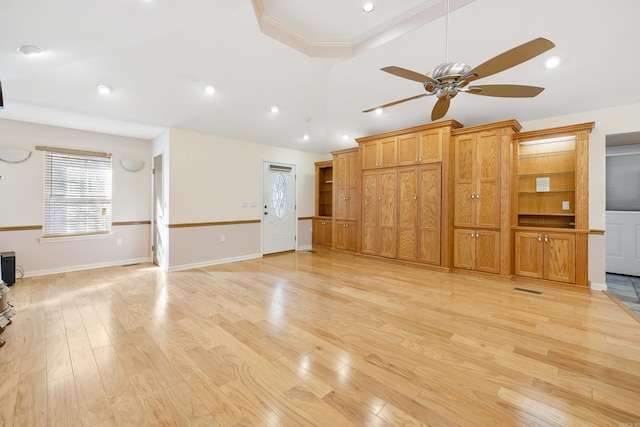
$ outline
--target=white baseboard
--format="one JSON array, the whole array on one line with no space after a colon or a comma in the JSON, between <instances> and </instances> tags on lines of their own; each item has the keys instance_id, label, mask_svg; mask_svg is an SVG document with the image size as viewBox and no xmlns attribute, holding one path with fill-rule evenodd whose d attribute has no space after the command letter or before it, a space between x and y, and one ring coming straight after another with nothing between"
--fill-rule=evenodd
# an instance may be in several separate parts
<instances>
[{"instance_id":1,"label":"white baseboard","mask_svg":"<svg viewBox=\"0 0 640 427\"><path fill-rule=\"evenodd\" d=\"M32 277L63 273L75 271L87 270L100 268L120 266L142 263L147 263L152 261L150 257L141 258L115 261L102 263L88 264L84 265L68 266L50 269L31 271L25 271L24 277Z\"/></svg>"},{"instance_id":2,"label":"white baseboard","mask_svg":"<svg viewBox=\"0 0 640 427\"><path fill-rule=\"evenodd\" d=\"M168 268L169 272L191 269L199 268L216 265L234 262L248 260L262 257L261 252L256 254L251 254L243 256L214 260L197 263L172 266Z\"/></svg>"},{"instance_id":3,"label":"white baseboard","mask_svg":"<svg viewBox=\"0 0 640 427\"><path fill-rule=\"evenodd\" d=\"M297 250L300 251L307 251L312 250L312 245L306 245L304 246L299 246Z\"/></svg>"},{"instance_id":4,"label":"white baseboard","mask_svg":"<svg viewBox=\"0 0 640 427\"><path fill-rule=\"evenodd\" d=\"M604 284L591 282L590 288L592 289L590 290L603 291L607 291L608 288L607 287L606 283Z\"/></svg>"}]
</instances>

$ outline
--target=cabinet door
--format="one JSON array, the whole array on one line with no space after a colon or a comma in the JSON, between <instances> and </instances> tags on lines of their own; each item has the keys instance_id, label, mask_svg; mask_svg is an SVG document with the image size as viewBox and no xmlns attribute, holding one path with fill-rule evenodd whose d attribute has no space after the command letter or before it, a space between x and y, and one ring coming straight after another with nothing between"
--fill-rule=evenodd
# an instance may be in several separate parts
<instances>
[{"instance_id":1,"label":"cabinet door","mask_svg":"<svg viewBox=\"0 0 640 427\"><path fill-rule=\"evenodd\" d=\"M336 237L335 248L338 249L352 251L356 252L357 238L357 223L354 221L337 221L336 224Z\"/></svg>"},{"instance_id":2,"label":"cabinet door","mask_svg":"<svg viewBox=\"0 0 640 427\"><path fill-rule=\"evenodd\" d=\"M379 141L379 167L391 167L397 165L397 146L396 137L391 137Z\"/></svg>"},{"instance_id":3,"label":"cabinet door","mask_svg":"<svg viewBox=\"0 0 640 427\"><path fill-rule=\"evenodd\" d=\"M395 169L379 170L378 224L379 232L379 255L392 258L396 258L396 223L397 219L396 210L397 196L396 198L397 184L397 172Z\"/></svg>"},{"instance_id":4,"label":"cabinet door","mask_svg":"<svg viewBox=\"0 0 640 427\"><path fill-rule=\"evenodd\" d=\"M330 246L332 241L332 227L330 219L314 218L313 223L312 244Z\"/></svg>"},{"instance_id":5,"label":"cabinet door","mask_svg":"<svg viewBox=\"0 0 640 427\"><path fill-rule=\"evenodd\" d=\"M377 171L367 171L362 173L362 224L361 228L362 232L362 244L361 249L364 254L377 254L378 226L378 200L377 175Z\"/></svg>"},{"instance_id":6,"label":"cabinet door","mask_svg":"<svg viewBox=\"0 0 640 427\"><path fill-rule=\"evenodd\" d=\"M442 162L442 156L441 152L442 146L442 129L434 130L422 132L419 136L419 144L418 163L427 163Z\"/></svg>"},{"instance_id":7,"label":"cabinet door","mask_svg":"<svg viewBox=\"0 0 640 427\"><path fill-rule=\"evenodd\" d=\"M435 164L418 168L418 221L417 225L418 239L418 261L436 265L440 265L441 248L440 244L441 232L441 164Z\"/></svg>"},{"instance_id":8,"label":"cabinet door","mask_svg":"<svg viewBox=\"0 0 640 427\"><path fill-rule=\"evenodd\" d=\"M571 283L575 283L575 235L571 234L557 233L546 233L544 240L544 279Z\"/></svg>"},{"instance_id":9,"label":"cabinet door","mask_svg":"<svg viewBox=\"0 0 640 427\"><path fill-rule=\"evenodd\" d=\"M454 213L454 226L461 227L475 227L474 219L475 213L474 211L475 189L473 185L475 172L475 135L459 135L454 140L454 202L455 206Z\"/></svg>"},{"instance_id":10,"label":"cabinet door","mask_svg":"<svg viewBox=\"0 0 640 427\"><path fill-rule=\"evenodd\" d=\"M335 204L333 213L335 218L345 218L347 214L347 157L343 154L339 154L334 157L334 178L333 187Z\"/></svg>"},{"instance_id":11,"label":"cabinet door","mask_svg":"<svg viewBox=\"0 0 640 427\"><path fill-rule=\"evenodd\" d=\"M526 277L539 278L543 278L543 251L542 234L535 232L515 232L515 261L514 274Z\"/></svg>"},{"instance_id":12,"label":"cabinet door","mask_svg":"<svg viewBox=\"0 0 640 427\"><path fill-rule=\"evenodd\" d=\"M397 258L407 260L417 260L417 226L418 204L418 182L417 175L418 169L414 167L408 168L401 168L398 173L399 190L398 191L398 249Z\"/></svg>"},{"instance_id":13,"label":"cabinet door","mask_svg":"<svg viewBox=\"0 0 640 427\"><path fill-rule=\"evenodd\" d=\"M454 229L454 258L453 263L455 268L474 269L475 263L475 231L463 229Z\"/></svg>"},{"instance_id":14,"label":"cabinet door","mask_svg":"<svg viewBox=\"0 0 640 427\"><path fill-rule=\"evenodd\" d=\"M475 226L485 228L498 228L500 223L500 133L497 131L478 132L476 144L476 176L475 191L476 195L475 202Z\"/></svg>"},{"instance_id":15,"label":"cabinet door","mask_svg":"<svg viewBox=\"0 0 640 427\"><path fill-rule=\"evenodd\" d=\"M491 273L499 273L499 251L500 232L494 231L476 230L475 239L475 270Z\"/></svg>"},{"instance_id":16,"label":"cabinet door","mask_svg":"<svg viewBox=\"0 0 640 427\"><path fill-rule=\"evenodd\" d=\"M419 139L417 134L412 133L403 135L397 137L398 166L409 165L416 165L419 161Z\"/></svg>"},{"instance_id":17,"label":"cabinet door","mask_svg":"<svg viewBox=\"0 0 640 427\"><path fill-rule=\"evenodd\" d=\"M378 154L378 148L379 146L378 141L368 141L360 145L361 152L362 168L363 170L374 169L378 167L378 161L379 163Z\"/></svg>"},{"instance_id":18,"label":"cabinet door","mask_svg":"<svg viewBox=\"0 0 640 427\"><path fill-rule=\"evenodd\" d=\"M323 245L327 246L331 246L332 244L332 224L331 220L325 220L322 225L323 229L322 228L323 238Z\"/></svg>"},{"instance_id":19,"label":"cabinet door","mask_svg":"<svg viewBox=\"0 0 640 427\"><path fill-rule=\"evenodd\" d=\"M360 172L359 163L359 157L357 152L346 154L347 173L346 171L347 205L346 219L353 221L358 220L358 200L359 202L358 193L359 189L358 184L358 179Z\"/></svg>"}]
</instances>

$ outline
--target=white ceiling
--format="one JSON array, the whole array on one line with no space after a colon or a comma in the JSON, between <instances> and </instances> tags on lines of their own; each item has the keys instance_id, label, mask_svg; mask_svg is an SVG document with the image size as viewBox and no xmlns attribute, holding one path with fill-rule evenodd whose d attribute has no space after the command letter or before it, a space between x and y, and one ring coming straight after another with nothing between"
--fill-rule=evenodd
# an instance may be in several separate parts
<instances>
[{"instance_id":1,"label":"white ceiling","mask_svg":"<svg viewBox=\"0 0 640 427\"><path fill-rule=\"evenodd\" d=\"M422 85L378 70L391 64L423 73L445 60L447 40L449 59L476 66L509 49L540 36L553 40L557 47L545 54L480 82L542 86L547 89L534 99L495 98L460 94L455 98L445 119L453 118L468 126L513 118L522 121L640 102L640 87L633 78L640 65L637 45L640 40L640 1L616 0L613 4L596 0L539 0L526 2L509 0L451 0L448 40L445 29L446 0L373 0L377 7L371 15L360 12L361 0L95 0L23 0L2 2L0 9L0 79L3 85L5 109L0 111L0 117L151 139L172 126L241 140L324 153L354 145L353 138L427 123L435 100L430 96L389 108L380 116L360 113L367 108L423 93ZM45 50L38 58L26 57L15 51L19 45L37 45ZM559 55L564 60L558 69L547 70L542 63L550 55ZM109 84L114 90L108 97L98 95L94 87L99 83ZM212 83L217 89L213 96L204 95L203 86ZM272 104L281 106L278 115L269 112Z\"/></svg>"}]
</instances>

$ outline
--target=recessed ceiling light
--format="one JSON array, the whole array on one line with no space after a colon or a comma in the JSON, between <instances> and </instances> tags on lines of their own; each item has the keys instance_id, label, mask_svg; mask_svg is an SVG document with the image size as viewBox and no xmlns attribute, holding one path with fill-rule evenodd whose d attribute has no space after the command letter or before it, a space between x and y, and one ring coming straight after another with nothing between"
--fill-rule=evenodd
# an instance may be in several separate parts
<instances>
[{"instance_id":1,"label":"recessed ceiling light","mask_svg":"<svg viewBox=\"0 0 640 427\"><path fill-rule=\"evenodd\" d=\"M273 113L275 113L279 112L279 106L277 105L273 105L270 107L270 111Z\"/></svg>"},{"instance_id":2,"label":"recessed ceiling light","mask_svg":"<svg viewBox=\"0 0 640 427\"><path fill-rule=\"evenodd\" d=\"M112 90L108 85L104 84L98 84L97 83L96 88L100 94L105 95L110 94Z\"/></svg>"},{"instance_id":3,"label":"recessed ceiling light","mask_svg":"<svg viewBox=\"0 0 640 427\"><path fill-rule=\"evenodd\" d=\"M377 108L376 107L375 112L377 115L381 115L383 113L383 109L381 108Z\"/></svg>"},{"instance_id":4,"label":"recessed ceiling light","mask_svg":"<svg viewBox=\"0 0 640 427\"><path fill-rule=\"evenodd\" d=\"M343 134L342 139L345 140L349 140L349 135L347 134Z\"/></svg>"},{"instance_id":5,"label":"recessed ceiling light","mask_svg":"<svg viewBox=\"0 0 640 427\"><path fill-rule=\"evenodd\" d=\"M375 8L375 4L374 6L373 2L365 2L362 7L362 11L365 13L369 13L373 11Z\"/></svg>"},{"instance_id":6,"label":"recessed ceiling light","mask_svg":"<svg viewBox=\"0 0 640 427\"><path fill-rule=\"evenodd\" d=\"M304 134L303 136L303 140L308 140L310 139L310 135L308 134Z\"/></svg>"},{"instance_id":7,"label":"recessed ceiling light","mask_svg":"<svg viewBox=\"0 0 640 427\"><path fill-rule=\"evenodd\" d=\"M42 49L40 47L31 45L25 45L17 48L17 51L27 56L36 56L42 53Z\"/></svg>"},{"instance_id":8,"label":"recessed ceiling light","mask_svg":"<svg viewBox=\"0 0 640 427\"><path fill-rule=\"evenodd\" d=\"M553 68L557 67L560 63L561 62L561 58L558 56L550 56L545 62L545 66L548 68Z\"/></svg>"},{"instance_id":9,"label":"recessed ceiling light","mask_svg":"<svg viewBox=\"0 0 640 427\"><path fill-rule=\"evenodd\" d=\"M212 85L206 85L204 89L205 93L209 95L213 95L215 92L215 87Z\"/></svg>"}]
</instances>

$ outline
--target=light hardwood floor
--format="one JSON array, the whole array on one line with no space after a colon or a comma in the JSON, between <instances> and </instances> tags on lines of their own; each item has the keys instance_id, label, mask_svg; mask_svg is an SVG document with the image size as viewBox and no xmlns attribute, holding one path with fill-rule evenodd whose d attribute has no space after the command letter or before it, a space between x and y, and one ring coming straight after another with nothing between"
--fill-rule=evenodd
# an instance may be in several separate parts
<instances>
[{"instance_id":1,"label":"light hardwood floor","mask_svg":"<svg viewBox=\"0 0 640 427\"><path fill-rule=\"evenodd\" d=\"M0 351L0 426L119 426L123 425L324 426L476 425L480 426L549 425L631 426L640 424L640 323L605 294L584 295L544 289L542 295L518 292L506 284L391 265L325 252L297 252L189 271L166 273L151 265L118 267L24 279L13 286L8 296L18 313L2 336L8 342Z\"/></svg>"}]
</instances>

